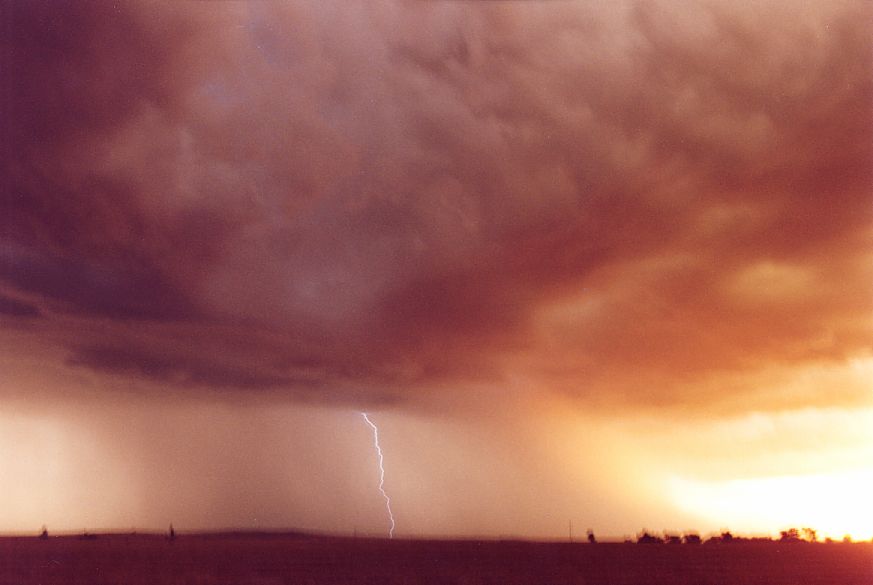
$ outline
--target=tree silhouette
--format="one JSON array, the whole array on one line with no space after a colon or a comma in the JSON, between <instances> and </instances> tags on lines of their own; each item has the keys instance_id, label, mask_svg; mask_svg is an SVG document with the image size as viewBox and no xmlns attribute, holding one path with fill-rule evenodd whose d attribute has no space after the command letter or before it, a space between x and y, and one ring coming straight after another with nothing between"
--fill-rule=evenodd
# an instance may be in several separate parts
<instances>
[{"instance_id":1,"label":"tree silhouette","mask_svg":"<svg viewBox=\"0 0 873 585\"><path fill-rule=\"evenodd\" d=\"M637 543L640 544L660 544L664 541L659 537L650 534L645 530L638 536Z\"/></svg>"}]
</instances>

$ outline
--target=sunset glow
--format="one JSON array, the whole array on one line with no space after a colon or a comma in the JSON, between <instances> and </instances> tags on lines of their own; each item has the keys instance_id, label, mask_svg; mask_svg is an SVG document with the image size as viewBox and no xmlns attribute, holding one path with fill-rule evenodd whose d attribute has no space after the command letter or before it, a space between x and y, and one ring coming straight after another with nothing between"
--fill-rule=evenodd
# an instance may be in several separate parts
<instances>
[{"instance_id":1,"label":"sunset glow","mask_svg":"<svg viewBox=\"0 0 873 585\"><path fill-rule=\"evenodd\" d=\"M772 527L815 527L820 538L840 540L846 536L858 541L873 539L873 513L868 505L869 495L873 489L873 469L859 471L802 476L789 476L734 480L710 483L689 482L678 477L671 485L676 505L717 523L732 518L732 524L748 533L779 536Z\"/></svg>"}]
</instances>

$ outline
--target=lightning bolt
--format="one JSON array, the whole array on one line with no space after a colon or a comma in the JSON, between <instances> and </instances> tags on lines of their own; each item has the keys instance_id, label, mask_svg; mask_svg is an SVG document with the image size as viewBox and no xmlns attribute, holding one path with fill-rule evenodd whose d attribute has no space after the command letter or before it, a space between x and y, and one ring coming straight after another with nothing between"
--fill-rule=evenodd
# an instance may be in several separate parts
<instances>
[{"instance_id":1,"label":"lightning bolt","mask_svg":"<svg viewBox=\"0 0 873 585\"><path fill-rule=\"evenodd\" d=\"M378 456L380 475L379 490L384 498L386 503L386 508L391 525L389 531L389 538L393 538L395 526L395 520L392 512L390 499L384 488L384 478L385 474L384 465L384 457L379 443L378 428L369 418L366 412L360 412L366 422L373 429L374 445Z\"/></svg>"}]
</instances>

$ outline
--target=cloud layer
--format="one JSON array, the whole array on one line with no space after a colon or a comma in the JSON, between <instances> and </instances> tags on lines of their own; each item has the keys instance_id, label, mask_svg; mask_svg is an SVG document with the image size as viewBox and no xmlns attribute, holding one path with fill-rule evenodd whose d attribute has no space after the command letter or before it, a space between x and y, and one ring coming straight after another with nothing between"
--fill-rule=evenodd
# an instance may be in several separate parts
<instances>
[{"instance_id":1,"label":"cloud layer","mask_svg":"<svg viewBox=\"0 0 873 585\"><path fill-rule=\"evenodd\" d=\"M822 387L796 386L794 372L838 367L870 356L873 315L873 73L869 3L852 1L812 7L789 1L756 8L712 1L694 8L666 3L642 4L396 2L360 5L273 3L188 4L8 3L3 6L3 187L0 221L0 313L7 347L25 339L68 370L144 382L183 395L235 390L328 403L413 402L447 388L523 385L536 391L559 392L605 407L779 408L814 404L870 402L869 387L844 377Z\"/></svg>"}]
</instances>

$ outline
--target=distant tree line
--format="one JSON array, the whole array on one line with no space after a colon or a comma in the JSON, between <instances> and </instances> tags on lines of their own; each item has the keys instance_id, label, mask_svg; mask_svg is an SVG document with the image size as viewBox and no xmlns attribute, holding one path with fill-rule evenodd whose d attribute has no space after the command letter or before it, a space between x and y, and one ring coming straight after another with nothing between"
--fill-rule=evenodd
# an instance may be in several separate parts
<instances>
[{"instance_id":1,"label":"distant tree line","mask_svg":"<svg viewBox=\"0 0 873 585\"><path fill-rule=\"evenodd\" d=\"M790 528L780 532L780 537L776 539L769 537L741 537L733 535L730 531L724 531L705 540L704 541L698 533L692 532L681 535L664 532L663 535L653 534L644 528L636 537L636 544L668 544L675 545L684 544L688 545L711 544L728 544L745 542L788 543L814 543L819 542L817 531L811 528L805 527L800 529ZM843 542L852 542L850 536L843 537ZM823 542L835 542L829 538ZM635 542L630 539L625 542Z\"/></svg>"}]
</instances>

